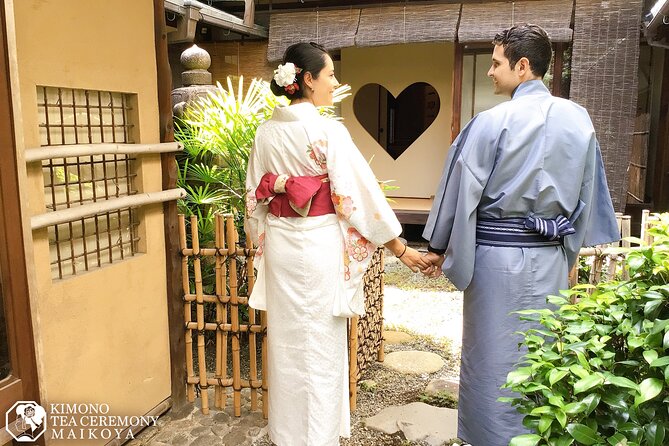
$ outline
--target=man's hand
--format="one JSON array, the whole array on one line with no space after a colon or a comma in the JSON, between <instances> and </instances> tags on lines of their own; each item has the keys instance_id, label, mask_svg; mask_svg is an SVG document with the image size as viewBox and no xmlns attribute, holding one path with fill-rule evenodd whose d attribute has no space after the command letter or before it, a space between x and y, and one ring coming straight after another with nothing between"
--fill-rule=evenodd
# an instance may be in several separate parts
<instances>
[{"instance_id":1,"label":"man's hand","mask_svg":"<svg viewBox=\"0 0 669 446\"><path fill-rule=\"evenodd\" d=\"M423 256L427 262L428 262L432 265L427 268L420 270L426 276L432 278L436 278L440 276L442 272L441 269L443 263L445 259L445 255L439 255L433 252L429 252L423 255Z\"/></svg>"}]
</instances>

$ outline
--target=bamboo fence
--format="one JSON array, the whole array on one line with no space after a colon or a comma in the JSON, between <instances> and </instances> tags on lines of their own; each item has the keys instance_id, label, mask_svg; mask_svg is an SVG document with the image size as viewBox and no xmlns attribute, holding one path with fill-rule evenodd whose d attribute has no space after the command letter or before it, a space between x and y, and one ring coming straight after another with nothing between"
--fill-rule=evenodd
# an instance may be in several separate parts
<instances>
[{"instance_id":1,"label":"bamboo fence","mask_svg":"<svg viewBox=\"0 0 669 446\"><path fill-rule=\"evenodd\" d=\"M232 215L215 215L215 247L201 247L197 216L190 216L191 246L187 245L186 216L179 215L179 230L183 280L187 386L187 397L191 403L200 395L202 412L208 415L210 406L208 388L214 387L214 407L224 409L227 403L227 390L231 388L234 416L242 416L242 389L250 389L250 411L258 410L261 393L262 413L266 419L268 412L266 313L248 307L248 296L253 288L255 278L253 260L256 250L252 244L239 248L239 238ZM382 334L383 268L383 249L377 249L364 280L367 315L349 320L349 355L350 385L349 389L351 410L355 410L357 382L363 369L374 359L382 360L383 345ZM215 287L214 294L206 294L203 285L203 263L214 263ZM206 358L212 343L215 354L215 370L208 370ZM248 351L248 360L242 364L242 348ZM247 311L247 321L242 321L243 310ZM249 340L247 345L242 342L242 338Z\"/></svg>"},{"instance_id":2,"label":"bamboo fence","mask_svg":"<svg viewBox=\"0 0 669 446\"><path fill-rule=\"evenodd\" d=\"M631 247L631 242L625 239L631 236L631 217L627 215L618 214L616 215L621 236L622 239L617 243L586 248L582 248L579 253L579 257L592 257L588 279L588 283L593 285L598 283L602 280L615 280L617 275L624 280L629 279L629 272L624 266L624 262L625 254L619 252L614 248L625 247ZM640 238L644 243L649 244L653 241L648 232L651 223L658 218L650 214L648 210L643 210L641 219ZM577 262L571 271L569 277L569 285L571 287L577 284L579 280L580 262Z\"/></svg>"}]
</instances>

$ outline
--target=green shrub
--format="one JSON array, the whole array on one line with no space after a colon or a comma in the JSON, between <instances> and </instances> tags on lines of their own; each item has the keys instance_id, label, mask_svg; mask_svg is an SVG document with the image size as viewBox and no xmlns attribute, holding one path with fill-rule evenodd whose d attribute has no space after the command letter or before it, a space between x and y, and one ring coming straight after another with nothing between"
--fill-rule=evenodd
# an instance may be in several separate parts
<instances>
[{"instance_id":1,"label":"green shrub","mask_svg":"<svg viewBox=\"0 0 669 446\"><path fill-rule=\"evenodd\" d=\"M541 445L561 446L574 445L620 445L657 446L669 444L669 287L669 214L662 214L650 232L654 237L653 245L630 248L625 262L630 274L630 280L577 286L559 296L551 296L547 300L560 308L520 311L521 319L538 322L537 327L522 333L527 351L522 363L508 375L505 387L519 393L519 397L499 399L513 404L524 416L524 425L534 433L514 437L510 446ZM569 303L572 297L579 298L576 304Z\"/></svg>"}]
</instances>

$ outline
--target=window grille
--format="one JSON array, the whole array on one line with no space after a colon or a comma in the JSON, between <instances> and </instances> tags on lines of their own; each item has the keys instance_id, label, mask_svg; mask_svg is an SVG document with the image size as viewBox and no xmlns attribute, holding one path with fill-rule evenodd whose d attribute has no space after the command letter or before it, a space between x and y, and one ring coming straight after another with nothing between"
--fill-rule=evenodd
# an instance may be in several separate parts
<instances>
[{"instance_id":1,"label":"window grille","mask_svg":"<svg viewBox=\"0 0 669 446\"><path fill-rule=\"evenodd\" d=\"M131 101L132 95L115 92L84 90L40 86L37 90L40 138L41 146L106 143L132 143ZM135 209L126 208L104 213L74 221L48 227L51 261L52 277L58 279L133 256L138 250L138 221ZM135 194L135 159L133 155L112 154L50 159L42 162L45 200L47 212L98 201Z\"/></svg>"}]
</instances>

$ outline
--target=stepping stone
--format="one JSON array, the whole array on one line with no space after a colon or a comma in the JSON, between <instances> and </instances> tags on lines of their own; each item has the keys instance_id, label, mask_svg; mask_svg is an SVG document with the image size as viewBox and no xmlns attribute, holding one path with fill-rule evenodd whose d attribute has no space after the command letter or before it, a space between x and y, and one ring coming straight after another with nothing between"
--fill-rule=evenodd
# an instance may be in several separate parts
<instances>
[{"instance_id":1,"label":"stepping stone","mask_svg":"<svg viewBox=\"0 0 669 446\"><path fill-rule=\"evenodd\" d=\"M436 372L442 369L445 363L441 357L435 353L418 351L397 351L386 355L383 364L389 368L404 374L428 374Z\"/></svg>"},{"instance_id":2,"label":"stepping stone","mask_svg":"<svg viewBox=\"0 0 669 446\"><path fill-rule=\"evenodd\" d=\"M391 345L394 344L398 344L410 342L413 338L412 336L406 333L392 330L384 331L383 332L384 343Z\"/></svg>"},{"instance_id":3,"label":"stepping stone","mask_svg":"<svg viewBox=\"0 0 669 446\"><path fill-rule=\"evenodd\" d=\"M445 379L441 378L439 379L435 379L430 381L427 386L424 392L428 395L433 396L442 393L446 393L452 397L457 401L459 394L459 381L452 379Z\"/></svg>"},{"instance_id":4,"label":"stepping stone","mask_svg":"<svg viewBox=\"0 0 669 446\"><path fill-rule=\"evenodd\" d=\"M453 409L434 407L418 401L404 406L392 406L385 409L376 415L365 420L365 426L370 429L382 432L390 435L402 430L406 439L412 442L424 441L431 446L440 446L449 440L457 437L457 410Z\"/></svg>"}]
</instances>

